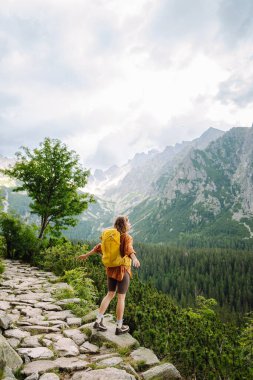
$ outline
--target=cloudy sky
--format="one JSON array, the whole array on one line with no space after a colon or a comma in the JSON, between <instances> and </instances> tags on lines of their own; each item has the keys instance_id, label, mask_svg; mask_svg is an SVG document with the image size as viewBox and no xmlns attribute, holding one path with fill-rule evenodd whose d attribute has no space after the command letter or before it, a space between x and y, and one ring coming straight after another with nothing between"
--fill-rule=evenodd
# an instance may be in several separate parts
<instances>
[{"instance_id":1,"label":"cloudy sky","mask_svg":"<svg viewBox=\"0 0 253 380\"><path fill-rule=\"evenodd\" d=\"M235 126L251 126L253 119L253 0L48 0L3 0L0 6L0 154L11 157L22 144L33 148L47 136L59 139L78 152L86 168L106 168L114 164L123 164L136 153L154 148L162 149L167 145L197 137L210 126L226 130Z\"/></svg>"}]
</instances>

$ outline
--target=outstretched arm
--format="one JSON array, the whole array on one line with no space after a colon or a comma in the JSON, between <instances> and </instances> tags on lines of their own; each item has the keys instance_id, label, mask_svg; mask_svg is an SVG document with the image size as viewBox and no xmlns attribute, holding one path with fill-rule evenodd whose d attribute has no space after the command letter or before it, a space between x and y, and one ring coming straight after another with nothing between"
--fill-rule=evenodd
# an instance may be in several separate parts
<instances>
[{"instance_id":1,"label":"outstretched arm","mask_svg":"<svg viewBox=\"0 0 253 380\"><path fill-rule=\"evenodd\" d=\"M96 253L98 253L92 250L87 253L79 256L78 255L78 259L81 260L85 260L90 256Z\"/></svg>"},{"instance_id":2,"label":"outstretched arm","mask_svg":"<svg viewBox=\"0 0 253 380\"><path fill-rule=\"evenodd\" d=\"M83 260L85 260L90 256L97 253L102 254L101 248L101 244L96 245L92 250L91 250L85 254L79 256L78 259Z\"/></svg>"}]
</instances>

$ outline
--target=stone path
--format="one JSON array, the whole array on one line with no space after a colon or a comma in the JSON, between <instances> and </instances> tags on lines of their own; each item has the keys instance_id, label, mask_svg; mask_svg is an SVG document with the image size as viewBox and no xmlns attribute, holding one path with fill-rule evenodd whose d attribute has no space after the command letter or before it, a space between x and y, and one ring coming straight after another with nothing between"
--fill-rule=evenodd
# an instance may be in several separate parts
<instances>
[{"instance_id":1,"label":"stone path","mask_svg":"<svg viewBox=\"0 0 253 380\"><path fill-rule=\"evenodd\" d=\"M111 315L107 315L105 322L109 330L105 333L98 332L92 328L94 313L82 318L78 318L69 310L64 310L64 304L71 302L79 303L79 299L57 301L54 296L55 290L70 286L66 283L54 282L58 279L53 273L43 271L17 261L5 260L5 271L0 279L0 378L7 380L21 379L34 380L84 380L88 379L97 380L108 379L112 380L157 379L181 379L180 374L171 363L160 363L153 351L143 347L138 347L139 343L129 334L115 336L115 324ZM83 324L84 320L91 323Z\"/></svg>"}]
</instances>

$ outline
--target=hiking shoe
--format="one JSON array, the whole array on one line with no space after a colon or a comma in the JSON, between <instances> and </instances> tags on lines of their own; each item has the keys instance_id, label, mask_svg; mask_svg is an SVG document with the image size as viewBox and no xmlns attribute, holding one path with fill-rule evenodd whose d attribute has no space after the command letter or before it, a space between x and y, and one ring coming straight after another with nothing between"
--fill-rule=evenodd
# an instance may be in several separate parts
<instances>
[{"instance_id":1,"label":"hiking shoe","mask_svg":"<svg viewBox=\"0 0 253 380\"><path fill-rule=\"evenodd\" d=\"M118 335L124 334L128 332L129 330L129 326L125 325L121 325L123 326L121 328L117 327L116 328L115 334Z\"/></svg>"},{"instance_id":2,"label":"hiking shoe","mask_svg":"<svg viewBox=\"0 0 253 380\"><path fill-rule=\"evenodd\" d=\"M93 326L93 328L97 329L99 331L106 331L107 329L107 327L103 324L103 320L102 320L99 322L96 321Z\"/></svg>"}]
</instances>

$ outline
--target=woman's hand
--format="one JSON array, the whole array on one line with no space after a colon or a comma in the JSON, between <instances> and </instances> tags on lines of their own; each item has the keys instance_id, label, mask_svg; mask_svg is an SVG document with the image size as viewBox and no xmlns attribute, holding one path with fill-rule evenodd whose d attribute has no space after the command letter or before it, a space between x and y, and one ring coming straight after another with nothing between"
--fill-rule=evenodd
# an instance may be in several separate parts
<instances>
[{"instance_id":1,"label":"woman's hand","mask_svg":"<svg viewBox=\"0 0 253 380\"><path fill-rule=\"evenodd\" d=\"M133 261L133 266L137 268L141 267L140 266L140 262L136 257Z\"/></svg>"},{"instance_id":2,"label":"woman's hand","mask_svg":"<svg viewBox=\"0 0 253 380\"><path fill-rule=\"evenodd\" d=\"M76 258L79 260L86 260L89 256L89 254L87 253L82 255L81 255Z\"/></svg>"},{"instance_id":3,"label":"woman's hand","mask_svg":"<svg viewBox=\"0 0 253 380\"><path fill-rule=\"evenodd\" d=\"M140 262L135 255L136 254L132 254L130 257L132 258L133 264L134 267L139 268L140 266Z\"/></svg>"}]
</instances>

